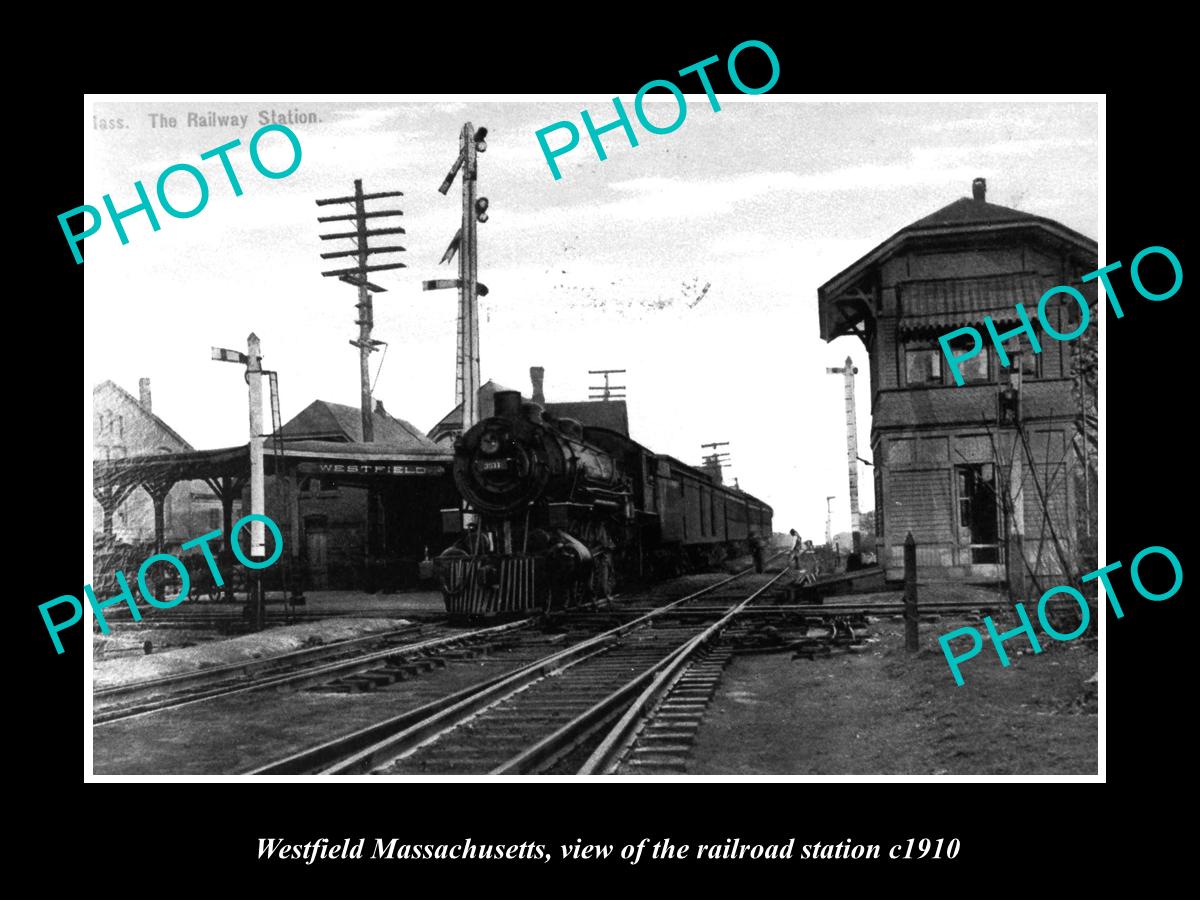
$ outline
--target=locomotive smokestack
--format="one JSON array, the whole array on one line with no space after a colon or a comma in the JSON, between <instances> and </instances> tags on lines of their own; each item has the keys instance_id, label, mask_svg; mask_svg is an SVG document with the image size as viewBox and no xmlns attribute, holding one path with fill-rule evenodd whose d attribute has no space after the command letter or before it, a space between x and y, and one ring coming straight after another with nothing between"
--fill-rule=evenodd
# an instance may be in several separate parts
<instances>
[{"instance_id":1,"label":"locomotive smokestack","mask_svg":"<svg viewBox=\"0 0 1200 900\"><path fill-rule=\"evenodd\" d=\"M532 385L532 401L536 403L544 405L545 401L543 389L544 381L544 368L540 366L535 366L530 368L530 374Z\"/></svg>"},{"instance_id":2,"label":"locomotive smokestack","mask_svg":"<svg viewBox=\"0 0 1200 900\"><path fill-rule=\"evenodd\" d=\"M494 408L494 415L501 418L516 419L520 417L522 405L521 393L514 391L497 391L493 396Z\"/></svg>"}]
</instances>

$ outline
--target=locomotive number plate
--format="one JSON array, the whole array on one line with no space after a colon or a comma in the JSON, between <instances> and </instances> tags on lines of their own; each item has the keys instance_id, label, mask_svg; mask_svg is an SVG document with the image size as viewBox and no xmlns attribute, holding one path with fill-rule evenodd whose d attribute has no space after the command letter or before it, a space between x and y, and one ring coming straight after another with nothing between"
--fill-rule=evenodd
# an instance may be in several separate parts
<instances>
[{"instance_id":1,"label":"locomotive number plate","mask_svg":"<svg viewBox=\"0 0 1200 900\"><path fill-rule=\"evenodd\" d=\"M509 467L509 462L506 460L491 460L487 461L481 461L477 464L479 471L506 471Z\"/></svg>"}]
</instances>

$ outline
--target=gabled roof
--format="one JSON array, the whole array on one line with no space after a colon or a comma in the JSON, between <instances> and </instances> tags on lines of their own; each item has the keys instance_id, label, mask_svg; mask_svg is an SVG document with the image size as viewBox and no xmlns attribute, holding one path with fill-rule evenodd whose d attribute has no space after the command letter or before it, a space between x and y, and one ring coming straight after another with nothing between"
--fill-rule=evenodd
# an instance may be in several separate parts
<instances>
[{"instance_id":1,"label":"gabled roof","mask_svg":"<svg viewBox=\"0 0 1200 900\"><path fill-rule=\"evenodd\" d=\"M819 288L819 293L823 296L849 284L868 267L886 260L899 251L904 244L914 239L946 237L1025 228L1034 228L1057 240L1094 256L1098 248L1097 242L1053 220L973 198L962 198L901 229Z\"/></svg>"},{"instance_id":2,"label":"gabled roof","mask_svg":"<svg viewBox=\"0 0 1200 900\"><path fill-rule=\"evenodd\" d=\"M969 225L1002 222L1053 222L1038 216L1000 205L964 197L905 227L902 232L938 226L955 225Z\"/></svg>"},{"instance_id":3,"label":"gabled roof","mask_svg":"<svg viewBox=\"0 0 1200 900\"><path fill-rule=\"evenodd\" d=\"M490 379L478 389L477 396L481 419L491 416L494 393L502 391L513 390ZM462 420L463 414L462 405L460 402L434 426L430 429L429 434L435 436L450 431L460 432L462 428Z\"/></svg>"},{"instance_id":4,"label":"gabled roof","mask_svg":"<svg viewBox=\"0 0 1200 900\"><path fill-rule=\"evenodd\" d=\"M321 400L316 400L281 427L281 434L286 441L310 440L358 443L363 440L361 411L355 407ZM373 414L374 442L411 449L436 449L436 445L409 423L377 408Z\"/></svg>"},{"instance_id":5,"label":"gabled roof","mask_svg":"<svg viewBox=\"0 0 1200 900\"><path fill-rule=\"evenodd\" d=\"M118 396L125 400L174 439L181 443L186 450L194 450L193 446L176 432L159 417L152 412L148 411L141 405L140 401L114 382L110 380L105 380L93 388L93 395L97 394L106 387L110 387L116 392Z\"/></svg>"},{"instance_id":6,"label":"gabled roof","mask_svg":"<svg viewBox=\"0 0 1200 900\"><path fill-rule=\"evenodd\" d=\"M544 411L556 417L574 419L584 426L604 428L628 437L629 431L627 406L623 400L606 401L583 401L542 404ZM439 436L449 431L460 432L462 425L462 408L460 403L430 430L430 435ZM495 392L510 390L489 380L480 390L480 414L483 419L492 414L491 402L482 402L492 397Z\"/></svg>"}]
</instances>

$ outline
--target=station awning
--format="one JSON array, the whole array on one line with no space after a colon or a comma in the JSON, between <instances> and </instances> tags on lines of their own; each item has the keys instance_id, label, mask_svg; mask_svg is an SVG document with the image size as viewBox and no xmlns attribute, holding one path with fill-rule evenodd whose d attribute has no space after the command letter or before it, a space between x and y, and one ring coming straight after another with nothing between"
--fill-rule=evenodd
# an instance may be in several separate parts
<instances>
[{"instance_id":1,"label":"station awning","mask_svg":"<svg viewBox=\"0 0 1200 900\"><path fill-rule=\"evenodd\" d=\"M897 326L901 335L932 332L941 333L968 325L980 328L984 316L990 316L996 326L1020 324L1016 308L1018 304L1024 305L1033 320L1036 316L1037 303L1046 288L1046 279L1036 274L1025 273L1020 275L989 278L959 279L944 281L912 281L898 286L900 319Z\"/></svg>"},{"instance_id":2,"label":"station awning","mask_svg":"<svg viewBox=\"0 0 1200 900\"><path fill-rule=\"evenodd\" d=\"M328 474L367 476L437 476L450 472L454 454L450 449L400 448L381 443L306 441L284 443L281 456L286 468L304 474ZM223 479L243 479L249 477L249 444L238 447L131 456L117 459L92 461L94 485L118 488L145 485L168 485L180 481L199 479L211 482ZM269 438L264 449L264 467L267 474L274 474L277 456Z\"/></svg>"}]
</instances>

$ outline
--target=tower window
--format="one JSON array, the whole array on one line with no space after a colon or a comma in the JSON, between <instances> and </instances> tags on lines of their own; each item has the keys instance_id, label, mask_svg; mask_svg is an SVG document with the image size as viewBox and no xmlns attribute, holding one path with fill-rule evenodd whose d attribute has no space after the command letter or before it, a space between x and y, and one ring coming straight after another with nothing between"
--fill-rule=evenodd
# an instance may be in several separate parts
<instances>
[{"instance_id":1,"label":"tower window","mask_svg":"<svg viewBox=\"0 0 1200 900\"><path fill-rule=\"evenodd\" d=\"M905 357L906 383L911 386L917 386L943 383L943 376L941 366L941 353L940 349L932 347L927 344L915 344L905 346Z\"/></svg>"},{"instance_id":2,"label":"tower window","mask_svg":"<svg viewBox=\"0 0 1200 900\"><path fill-rule=\"evenodd\" d=\"M989 382L989 352L985 344L976 355L966 359L960 359L957 364L964 384ZM965 336L951 340L950 346L955 356L959 356L970 351L974 343Z\"/></svg>"}]
</instances>

